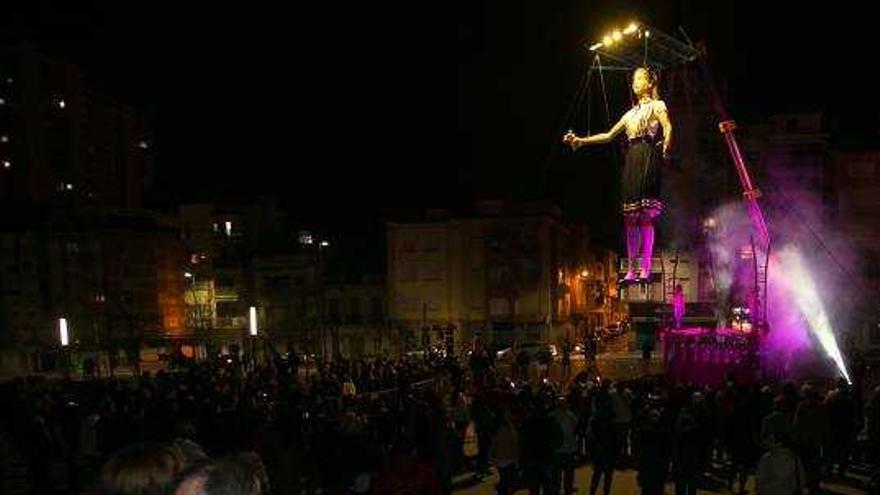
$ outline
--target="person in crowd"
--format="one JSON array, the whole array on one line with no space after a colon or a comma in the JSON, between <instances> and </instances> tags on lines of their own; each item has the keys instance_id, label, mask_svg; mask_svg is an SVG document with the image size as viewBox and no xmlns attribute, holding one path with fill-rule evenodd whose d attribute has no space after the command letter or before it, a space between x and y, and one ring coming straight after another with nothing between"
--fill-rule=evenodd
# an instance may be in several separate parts
<instances>
[{"instance_id":1,"label":"person in crowd","mask_svg":"<svg viewBox=\"0 0 880 495\"><path fill-rule=\"evenodd\" d=\"M554 493L559 493L560 482L565 495L571 495L574 491L575 456L577 449L577 434L578 418L572 411L567 401L563 399L556 402L556 407L550 415L561 434L561 441L555 452Z\"/></svg>"},{"instance_id":2,"label":"person in crowd","mask_svg":"<svg viewBox=\"0 0 880 495\"><path fill-rule=\"evenodd\" d=\"M101 493L105 495L162 495L169 492L173 487L177 477L185 468L183 453L172 445L164 443L146 442L131 445L114 454L103 466L101 474Z\"/></svg>"},{"instance_id":3,"label":"person in crowd","mask_svg":"<svg viewBox=\"0 0 880 495\"><path fill-rule=\"evenodd\" d=\"M769 449L761 458L758 464L756 479L757 491L759 495L796 494L804 494L809 493L806 483L806 474L799 458L791 448L790 437L784 433L774 433L768 438Z\"/></svg>"},{"instance_id":4,"label":"person in crowd","mask_svg":"<svg viewBox=\"0 0 880 495\"><path fill-rule=\"evenodd\" d=\"M588 449L592 454L593 466L593 473L590 488L590 495L596 495L600 482L603 482L603 494L608 495L612 493L613 476L619 451L619 436L614 424L614 405L609 391L612 385L610 380L602 383L593 401L592 414L588 433L590 445Z\"/></svg>"}]
</instances>

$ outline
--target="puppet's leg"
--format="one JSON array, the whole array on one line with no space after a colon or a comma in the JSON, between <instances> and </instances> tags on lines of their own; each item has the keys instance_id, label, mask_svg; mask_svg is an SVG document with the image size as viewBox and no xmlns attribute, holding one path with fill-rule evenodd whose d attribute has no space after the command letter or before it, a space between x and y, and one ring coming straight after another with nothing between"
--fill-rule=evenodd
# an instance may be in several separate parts
<instances>
[{"instance_id":1,"label":"puppet's leg","mask_svg":"<svg viewBox=\"0 0 880 495\"><path fill-rule=\"evenodd\" d=\"M627 259L627 271L623 281L630 282L636 280L636 275L633 267L639 251L640 236L639 217L637 213L624 213L624 222L626 235Z\"/></svg>"},{"instance_id":2,"label":"puppet's leg","mask_svg":"<svg viewBox=\"0 0 880 495\"><path fill-rule=\"evenodd\" d=\"M638 278L643 279L648 279L651 273L654 236L655 235L653 221L648 218L643 218L640 222L639 228L641 240L641 270Z\"/></svg>"},{"instance_id":3,"label":"puppet's leg","mask_svg":"<svg viewBox=\"0 0 880 495\"><path fill-rule=\"evenodd\" d=\"M654 221L660 212L659 208L653 207L647 207L642 210L638 219L641 242L641 268L638 279L650 279L651 275L652 262L655 234Z\"/></svg>"}]
</instances>

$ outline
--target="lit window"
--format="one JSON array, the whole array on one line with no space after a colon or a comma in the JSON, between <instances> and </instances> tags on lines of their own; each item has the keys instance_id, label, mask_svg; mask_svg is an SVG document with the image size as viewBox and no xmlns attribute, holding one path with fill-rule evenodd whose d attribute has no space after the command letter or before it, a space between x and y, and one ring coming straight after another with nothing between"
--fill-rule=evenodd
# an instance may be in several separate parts
<instances>
[{"instance_id":1,"label":"lit window","mask_svg":"<svg viewBox=\"0 0 880 495\"><path fill-rule=\"evenodd\" d=\"M138 147L141 149L146 150L149 148L149 143L146 141L143 140L138 143Z\"/></svg>"},{"instance_id":2,"label":"lit window","mask_svg":"<svg viewBox=\"0 0 880 495\"><path fill-rule=\"evenodd\" d=\"M57 102L58 107L61 109L65 109L66 107L66 103L64 99L59 99Z\"/></svg>"},{"instance_id":3,"label":"lit window","mask_svg":"<svg viewBox=\"0 0 880 495\"><path fill-rule=\"evenodd\" d=\"M230 221L226 221L225 224L225 231L227 236L231 236L232 230L232 222Z\"/></svg>"},{"instance_id":4,"label":"lit window","mask_svg":"<svg viewBox=\"0 0 880 495\"><path fill-rule=\"evenodd\" d=\"M2 162L3 168L7 169L10 168L11 168L12 164L9 160L3 160Z\"/></svg>"},{"instance_id":5,"label":"lit window","mask_svg":"<svg viewBox=\"0 0 880 495\"><path fill-rule=\"evenodd\" d=\"M69 183L68 183L66 184L65 185L65 189L69 191L73 190L73 184Z\"/></svg>"},{"instance_id":6,"label":"lit window","mask_svg":"<svg viewBox=\"0 0 880 495\"><path fill-rule=\"evenodd\" d=\"M6 100L4 98L0 98L0 105L4 105L6 104Z\"/></svg>"},{"instance_id":7,"label":"lit window","mask_svg":"<svg viewBox=\"0 0 880 495\"><path fill-rule=\"evenodd\" d=\"M8 143L9 142L9 138L7 135L4 135L0 136L0 142L4 143Z\"/></svg>"}]
</instances>

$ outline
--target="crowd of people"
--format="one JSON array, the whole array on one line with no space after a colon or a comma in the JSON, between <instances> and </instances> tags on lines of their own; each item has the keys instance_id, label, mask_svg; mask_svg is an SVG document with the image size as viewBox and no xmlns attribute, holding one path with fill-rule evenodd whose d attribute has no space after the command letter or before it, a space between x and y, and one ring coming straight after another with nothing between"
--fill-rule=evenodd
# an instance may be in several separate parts
<instances>
[{"instance_id":1,"label":"crowd of people","mask_svg":"<svg viewBox=\"0 0 880 495\"><path fill-rule=\"evenodd\" d=\"M133 378L60 381L21 379L5 384L2 432L28 465L27 483L31 493L146 494L223 494L451 493L455 475L472 472L477 480L489 475L493 465L498 474L497 493L507 494L526 487L532 493L574 493L574 469L587 462L594 467L588 493L614 493L615 470L637 469L639 484L644 494L660 494L668 482L674 482L678 493L696 493L696 486L707 482L706 473L721 471L731 489L744 491L747 476L755 475L758 493L795 493L816 488L821 480L846 473L848 462L857 456L876 463L880 450L880 391L864 400L843 381L823 391L815 385L733 383L710 389L666 382L662 375L615 383L584 373L556 385L546 375L530 382L497 368L484 350L475 349L466 360L436 356L337 361L304 367L294 355L279 356L259 366L220 362L196 364L174 373L142 374ZM857 452L856 437L863 432L868 448Z\"/></svg>"},{"instance_id":2,"label":"crowd of people","mask_svg":"<svg viewBox=\"0 0 880 495\"><path fill-rule=\"evenodd\" d=\"M502 466L499 493L510 493L509 486L526 486L533 493L572 493L572 467L584 461L594 465L588 493L613 493L614 471L620 469L637 469L639 484L644 494L662 494L668 481L675 484L676 493L691 494L718 474L726 479L727 488L735 492L746 492L746 479L754 473L759 494L798 493L816 489L822 479L844 476L850 459L857 457L876 463L880 438L880 391L875 392L862 410L858 398L843 380L822 395L813 386L738 384L731 381L716 389L665 383L662 376L626 382L593 381L581 376L561 395L549 384L535 390L488 392L490 399L473 399L499 405L494 420L477 420L477 430L505 447L495 465ZM859 433L865 432L867 449L857 453L856 440ZM511 438L518 439L518 455L510 455Z\"/></svg>"},{"instance_id":3,"label":"crowd of people","mask_svg":"<svg viewBox=\"0 0 880 495\"><path fill-rule=\"evenodd\" d=\"M278 356L272 362L252 368L236 362L202 363L174 373L144 373L133 378L78 381L53 381L42 379L20 379L4 384L3 433L28 465L27 485L32 493L167 493L168 486L157 492L110 489L106 484L108 470L117 469L136 478L166 479L167 483L178 483L188 466L213 472L202 464L210 458L227 464L243 451L257 454L274 489L255 493L310 493L321 487L324 493L341 493L354 483L356 473L375 473L373 486L381 486L383 471L429 444L426 422L440 405L431 403L424 389L431 384L442 364L422 359L343 361L318 365L317 369L302 369L296 360ZM177 451L183 448L185 462L174 462L173 474L145 473L170 463L146 460L144 452ZM123 459L129 459L141 472L132 474ZM443 472L438 466L418 472Z\"/></svg>"}]
</instances>

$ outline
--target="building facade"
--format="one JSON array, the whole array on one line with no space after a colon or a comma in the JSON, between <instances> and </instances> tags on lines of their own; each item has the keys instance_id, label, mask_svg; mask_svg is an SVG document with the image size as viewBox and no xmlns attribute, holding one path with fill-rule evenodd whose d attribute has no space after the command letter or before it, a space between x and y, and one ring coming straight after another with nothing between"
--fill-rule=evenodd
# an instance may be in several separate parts
<instances>
[{"instance_id":1,"label":"building facade","mask_svg":"<svg viewBox=\"0 0 880 495\"><path fill-rule=\"evenodd\" d=\"M70 348L83 352L123 352L135 359L141 343L159 343L185 335L184 285L179 270L182 253L173 219L139 210L82 209L78 210L35 210L18 225L8 221L0 234L0 264L4 267L0 275L4 368L39 370L55 351L61 350L59 319L64 318L68 325Z\"/></svg>"},{"instance_id":2,"label":"building facade","mask_svg":"<svg viewBox=\"0 0 880 495\"><path fill-rule=\"evenodd\" d=\"M443 345L465 348L476 337L500 346L527 340L559 341L576 337L578 326L588 312L597 310L587 302L598 299L586 287L593 287L605 294L614 289L606 280L597 285L594 278L611 276L610 270L586 270L589 262L586 228L565 221L557 208L546 204L515 205L489 201L479 203L475 213L455 217L439 211L428 212L423 222L387 223L388 275L387 279L389 312L392 327L403 334L404 345L409 348Z\"/></svg>"},{"instance_id":3,"label":"building facade","mask_svg":"<svg viewBox=\"0 0 880 495\"><path fill-rule=\"evenodd\" d=\"M83 73L74 65L42 54L32 45L21 43L0 52L0 199L20 203L69 203L110 206L120 208L138 208L142 206L144 191L151 181L153 170L154 148L153 132L147 118L134 108L93 90Z\"/></svg>"}]
</instances>

